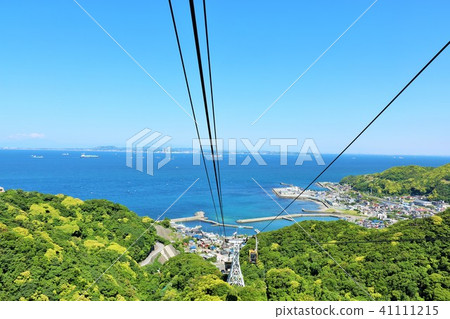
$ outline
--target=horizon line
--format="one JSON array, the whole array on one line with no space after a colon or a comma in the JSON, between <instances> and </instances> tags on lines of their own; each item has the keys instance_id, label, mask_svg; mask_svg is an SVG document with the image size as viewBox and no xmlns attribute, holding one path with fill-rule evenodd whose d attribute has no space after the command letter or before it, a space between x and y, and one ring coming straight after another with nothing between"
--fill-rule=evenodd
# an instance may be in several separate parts
<instances>
[{"instance_id":1,"label":"horizon line","mask_svg":"<svg viewBox=\"0 0 450 319\"><path fill-rule=\"evenodd\" d=\"M126 147L106 146L97 146L95 147L0 147L0 151L73 151L106 152L126 152ZM441 154L410 154L388 153L346 153L342 155L353 156L400 156L398 157L407 156L441 157L450 157L450 154L445 155ZM184 154L193 154L201 151L199 150L193 150L188 147L172 147L172 153L182 150ZM252 154L247 150L238 150L232 153L226 150L223 150L222 154ZM262 150L259 152L263 155L278 155L282 152L276 151ZM330 152L321 152L321 155L335 155L338 153ZM299 152L287 152L287 155L297 155ZM156 153L163 153L163 150L162 150Z\"/></svg>"}]
</instances>

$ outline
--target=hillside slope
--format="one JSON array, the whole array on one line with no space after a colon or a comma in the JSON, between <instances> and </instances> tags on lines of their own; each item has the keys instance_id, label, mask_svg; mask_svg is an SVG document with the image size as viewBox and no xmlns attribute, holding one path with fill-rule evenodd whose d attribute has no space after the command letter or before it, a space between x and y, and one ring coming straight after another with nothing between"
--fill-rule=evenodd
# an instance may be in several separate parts
<instances>
[{"instance_id":1,"label":"hillside slope","mask_svg":"<svg viewBox=\"0 0 450 319\"><path fill-rule=\"evenodd\" d=\"M295 225L271 232L259 234L259 260L257 265L248 264L248 250L254 246L254 238L241 251L241 261L246 287L232 287L225 282L221 273L209 262L194 254L183 253L171 259L163 265L156 263L142 267L137 264L148 254L156 240L165 241L156 235L150 218L138 216L123 206L104 200L83 201L71 197L10 190L0 195L0 300L341 300L368 299L367 290L375 300L450 300L450 243L450 210L430 218L401 222L382 230L367 229L344 221L329 222L307 221L300 223L366 290L360 288L319 248ZM133 247L125 251L143 232L144 234Z\"/></svg>"},{"instance_id":2,"label":"hillside slope","mask_svg":"<svg viewBox=\"0 0 450 319\"><path fill-rule=\"evenodd\" d=\"M111 299L139 299L146 296L138 288L141 284L139 277L145 275L136 262L145 258L155 242L154 228L150 229L108 272L108 273L83 296L83 291L89 287L107 268L116 259L147 229L152 219L141 218L121 205L102 200L92 200L84 202L78 199L61 195L49 195L11 190L0 195L0 264L2 271L0 275L0 300L75 300L79 298L96 300Z\"/></svg>"},{"instance_id":3,"label":"hillside slope","mask_svg":"<svg viewBox=\"0 0 450 319\"><path fill-rule=\"evenodd\" d=\"M450 300L450 265L449 261L450 251L450 210L430 218L400 222L384 229L368 229L343 221L328 222L312 221L304 221L300 225L323 246L322 247L364 288L358 287L332 259L305 234L297 224L275 231L258 235L259 243L259 260L256 266L248 263L248 250L254 247L254 239L250 240L241 253L242 268L247 285L267 295L268 300L368 300L367 291L374 300Z\"/></svg>"},{"instance_id":4,"label":"hillside slope","mask_svg":"<svg viewBox=\"0 0 450 319\"><path fill-rule=\"evenodd\" d=\"M165 239L157 237L151 218L138 216L123 206L104 200L91 200L85 201L62 195L50 195L32 192L10 190L0 195L0 300L233 300L237 299L235 290L222 280L222 275L213 264L194 254L180 254L161 266L158 262L142 267L137 263L144 260L157 240L165 243ZM132 247L126 251L134 243Z\"/></svg>"},{"instance_id":5,"label":"hillside slope","mask_svg":"<svg viewBox=\"0 0 450 319\"><path fill-rule=\"evenodd\" d=\"M406 166L394 167L380 173L352 176L348 176L342 179L340 183L348 184L352 186L355 190L368 192L372 192L377 195L426 195L431 200L443 200L450 203L450 163L439 167Z\"/></svg>"}]
</instances>

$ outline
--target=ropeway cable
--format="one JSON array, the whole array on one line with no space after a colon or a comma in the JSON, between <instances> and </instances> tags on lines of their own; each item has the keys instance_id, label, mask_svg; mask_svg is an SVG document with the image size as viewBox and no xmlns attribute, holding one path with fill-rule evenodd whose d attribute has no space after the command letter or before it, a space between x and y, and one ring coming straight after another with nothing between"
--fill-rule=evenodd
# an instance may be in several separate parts
<instances>
[{"instance_id":1,"label":"ropeway cable","mask_svg":"<svg viewBox=\"0 0 450 319\"><path fill-rule=\"evenodd\" d=\"M203 70L203 66L201 56L199 40L197 24L195 12L195 7L194 0L189 1L190 6L190 10L193 30L195 42L196 52L202 92L204 106L207 123L208 133L210 141L210 147L212 158L216 184L217 191L219 203L220 212L222 220L222 223L224 234L226 234L224 219L222 198L221 193L221 189L219 185L219 181L220 171L218 171L216 163L217 158L214 150L213 139L210 120L206 90L206 88Z\"/></svg>"},{"instance_id":2,"label":"ropeway cable","mask_svg":"<svg viewBox=\"0 0 450 319\"><path fill-rule=\"evenodd\" d=\"M218 151L217 142L216 119L215 112L215 107L213 89L212 75L211 66L210 52L209 45L209 36L207 19L206 0L203 0L203 9L204 23L206 43L207 61L209 76L210 95L211 101L211 105L213 122L213 126L214 140L217 156L219 155ZM218 182L220 190L220 199L223 205L222 188L220 169L220 158L217 161L217 168L219 173L218 176Z\"/></svg>"},{"instance_id":3,"label":"ropeway cable","mask_svg":"<svg viewBox=\"0 0 450 319\"><path fill-rule=\"evenodd\" d=\"M172 20L175 34L177 42L178 49L183 71L185 81L187 89L191 110L195 126L196 132L200 147L203 164L205 171L208 185L213 205L216 217L217 222L219 223L219 218L215 201L211 184L210 178L207 167L204 153L203 148L201 142L201 138L198 126L194 105L193 104L191 92L186 70L183 56L180 42L175 18L172 5L171 0L168 0Z\"/></svg>"}]
</instances>

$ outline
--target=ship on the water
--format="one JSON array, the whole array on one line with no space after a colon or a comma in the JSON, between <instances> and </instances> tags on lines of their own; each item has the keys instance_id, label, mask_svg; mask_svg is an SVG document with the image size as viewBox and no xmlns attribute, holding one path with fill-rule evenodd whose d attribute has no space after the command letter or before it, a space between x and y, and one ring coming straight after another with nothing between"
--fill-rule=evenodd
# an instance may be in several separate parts
<instances>
[{"instance_id":1,"label":"ship on the water","mask_svg":"<svg viewBox=\"0 0 450 319\"><path fill-rule=\"evenodd\" d=\"M83 153L80 157L83 158L99 158L99 156L97 155L89 155L89 154L87 155Z\"/></svg>"}]
</instances>

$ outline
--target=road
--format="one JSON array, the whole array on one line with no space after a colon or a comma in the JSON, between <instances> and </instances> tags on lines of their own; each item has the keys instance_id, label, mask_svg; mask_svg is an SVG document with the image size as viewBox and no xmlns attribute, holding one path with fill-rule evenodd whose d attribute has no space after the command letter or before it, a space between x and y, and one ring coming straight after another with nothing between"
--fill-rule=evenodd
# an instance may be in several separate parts
<instances>
[{"instance_id":1,"label":"road","mask_svg":"<svg viewBox=\"0 0 450 319\"><path fill-rule=\"evenodd\" d=\"M157 243L154 246L154 248L147 257L146 259L139 263L141 267L142 266L148 265L148 264L153 262L154 260L163 249L165 245L159 242L155 242Z\"/></svg>"}]
</instances>

